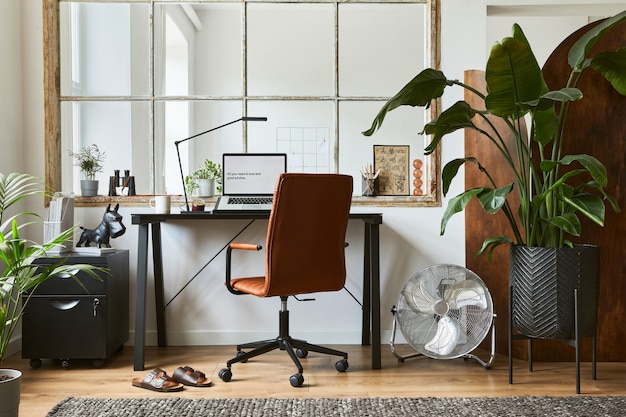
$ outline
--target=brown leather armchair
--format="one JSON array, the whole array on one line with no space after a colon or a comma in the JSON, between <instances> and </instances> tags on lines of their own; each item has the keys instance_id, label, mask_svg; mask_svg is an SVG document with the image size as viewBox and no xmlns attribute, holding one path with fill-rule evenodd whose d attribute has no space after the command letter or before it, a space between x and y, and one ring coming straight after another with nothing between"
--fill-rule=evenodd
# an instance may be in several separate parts
<instances>
[{"instance_id":1,"label":"brown leather armchair","mask_svg":"<svg viewBox=\"0 0 626 417\"><path fill-rule=\"evenodd\" d=\"M274 339L238 345L236 357L228 361L218 375L226 383L232 379L231 365L238 362L245 362L251 358L276 349L287 351L299 371L290 377L291 386L298 387L304 383L303 369L299 358L305 358L310 351L343 357L334 365L340 373L348 368L347 353L308 343L302 340L292 338L289 334L289 312L287 308L287 297L302 294L342 290L346 277L345 260L345 237L352 197L352 176L336 174L312 174L286 173L279 177L274 194L274 199L268 225L265 250L265 276L231 278L232 250L262 250L261 246L253 244L232 243L227 250L226 267L226 286L231 293L238 295L249 294L261 297L281 297L281 308L279 315L279 335ZM244 349L253 349L247 353Z\"/></svg>"}]
</instances>

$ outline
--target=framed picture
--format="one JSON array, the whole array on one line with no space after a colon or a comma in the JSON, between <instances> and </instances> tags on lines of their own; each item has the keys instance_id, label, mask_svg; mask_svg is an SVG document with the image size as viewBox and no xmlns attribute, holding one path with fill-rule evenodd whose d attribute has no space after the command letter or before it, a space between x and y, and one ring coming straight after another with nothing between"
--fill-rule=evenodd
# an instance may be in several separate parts
<instances>
[{"instance_id":1,"label":"framed picture","mask_svg":"<svg viewBox=\"0 0 626 417\"><path fill-rule=\"evenodd\" d=\"M410 181L409 174L410 164L409 159L410 147L407 145L374 145L373 154L374 152L374 172L381 170L378 179L378 195L395 196L405 196L410 195Z\"/></svg>"}]
</instances>

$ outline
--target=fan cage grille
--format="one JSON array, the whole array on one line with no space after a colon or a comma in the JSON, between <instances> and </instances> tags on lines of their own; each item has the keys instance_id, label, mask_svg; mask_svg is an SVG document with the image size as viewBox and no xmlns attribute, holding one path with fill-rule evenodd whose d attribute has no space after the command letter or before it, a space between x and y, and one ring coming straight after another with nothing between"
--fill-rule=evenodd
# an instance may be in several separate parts
<instances>
[{"instance_id":1,"label":"fan cage grille","mask_svg":"<svg viewBox=\"0 0 626 417\"><path fill-rule=\"evenodd\" d=\"M483 281L471 271L459 265L433 265L417 273L403 287L396 308L396 320L405 339L416 351L426 356L437 359L451 359L465 355L477 348L489 332L493 318L493 306L490 294ZM480 305L472 304L456 306L454 301L468 295L475 295L478 288L482 292ZM457 337L455 345L451 349L451 340L447 331L438 335L439 323L442 319L444 322L441 327L445 330L459 330L454 332ZM446 292L455 294L454 300L446 299ZM439 311L443 305L444 311ZM466 285L470 289L463 289Z\"/></svg>"}]
</instances>

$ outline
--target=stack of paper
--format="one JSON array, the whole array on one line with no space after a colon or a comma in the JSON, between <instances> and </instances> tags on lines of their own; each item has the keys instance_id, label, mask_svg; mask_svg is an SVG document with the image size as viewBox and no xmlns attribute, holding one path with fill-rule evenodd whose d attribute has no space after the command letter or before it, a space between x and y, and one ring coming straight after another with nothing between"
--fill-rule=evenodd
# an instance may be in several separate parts
<instances>
[{"instance_id":1,"label":"stack of paper","mask_svg":"<svg viewBox=\"0 0 626 417\"><path fill-rule=\"evenodd\" d=\"M44 222L44 241L47 242L53 239L64 231L74 227L74 193L68 193L56 192L52 197L46 218ZM74 243L73 237L64 242L63 246L59 246L50 251L52 253L60 253L72 250Z\"/></svg>"}]
</instances>

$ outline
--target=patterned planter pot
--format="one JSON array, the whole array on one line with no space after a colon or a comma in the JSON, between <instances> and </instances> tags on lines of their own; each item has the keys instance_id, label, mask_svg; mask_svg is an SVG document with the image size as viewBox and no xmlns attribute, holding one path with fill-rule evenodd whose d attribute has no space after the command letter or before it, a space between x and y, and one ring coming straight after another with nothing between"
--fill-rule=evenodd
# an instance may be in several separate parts
<instances>
[{"instance_id":1,"label":"patterned planter pot","mask_svg":"<svg viewBox=\"0 0 626 417\"><path fill-rule=\"evenodd\" d=\"M572 248L555 248L511 246L509 280L511 290L511 318L514 329L520 334L535 338L554 339L575 339L575 305L574 290L578 289L579 321L579 337L593 337L597 322L599 282L599 247L591 245L583 245Z\"/></svg>"}]
</instances>

